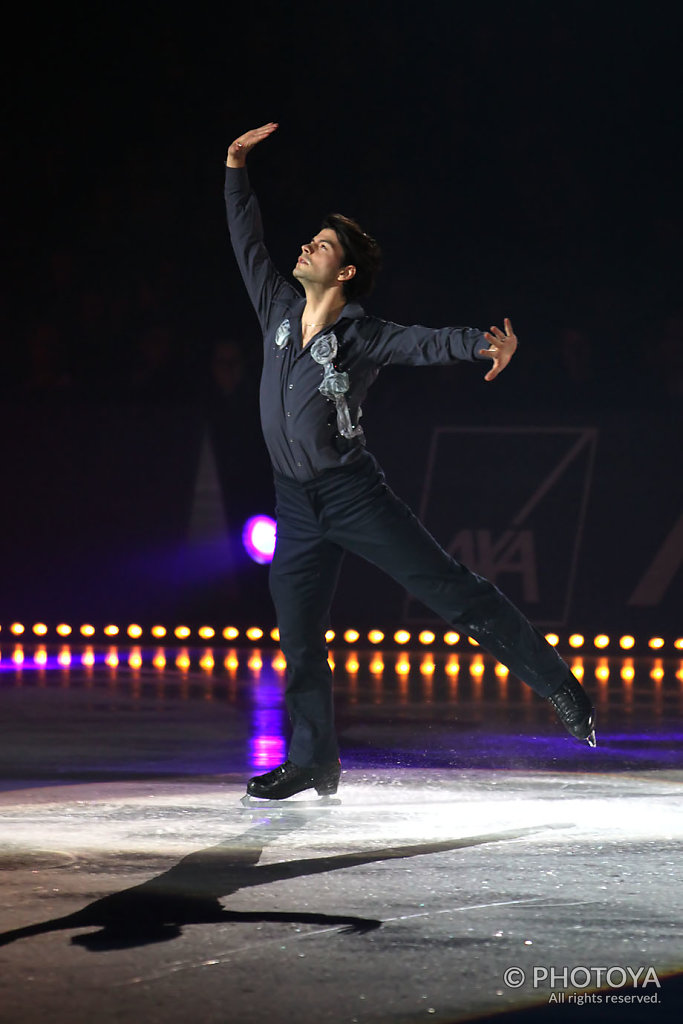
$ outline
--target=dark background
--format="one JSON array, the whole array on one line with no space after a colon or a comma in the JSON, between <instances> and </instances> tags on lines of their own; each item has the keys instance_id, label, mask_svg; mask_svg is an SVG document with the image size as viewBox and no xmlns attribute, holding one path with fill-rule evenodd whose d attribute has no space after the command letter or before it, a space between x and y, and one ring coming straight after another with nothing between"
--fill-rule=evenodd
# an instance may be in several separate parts
<instances>
[{"instance_id":1,"label":"dark background","mask_svg":"<svg viewBox=\"0 0 683 1024\"><path fill-rule=\"evenodd\" d=\"M418 504L430 427L437 424L566 423L601 426L610 438L608 463L618 482L634 472L613 510L594 502L591 522L632 553L634 527L627 508L633 488L656 487L661 498L635 499L644 566L674 524L680 500L680 414L683 391L683 299L681 293L681 13L659 3L307 3L296 4L148 4L19 11L15 28L5 27L4 258L0 315L5 540L2 615L62 616L89 607L102 615L153 612L160 596L142 582L159 576L158 550L176 562L162 589L168 614L232 615L264 598L264 570L230 565L234 581L207 582L177 553L187 532L202 438L209 429L229 525L273 502L255 405L260 356L259 333L229 250L221 194L225 152L230 141L248 128L276 119L282 127L250 159L272 254L284 271L329 209L357 217L383 245L385 269L368 310L399 322L488 326L510 316L521 339L518 357L496 384L484 386L476 369L384 372L366 409L366 433L399 492ZM670 604L662 610L672 623L678 616Z\"/></svg>"}]
</instances>

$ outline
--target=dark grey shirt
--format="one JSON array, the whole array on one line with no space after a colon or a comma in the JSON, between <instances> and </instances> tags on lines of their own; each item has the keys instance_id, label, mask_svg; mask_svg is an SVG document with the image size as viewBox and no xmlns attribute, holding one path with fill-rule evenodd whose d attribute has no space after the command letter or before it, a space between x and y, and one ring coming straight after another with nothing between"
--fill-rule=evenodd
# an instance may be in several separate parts
<instances>
[{"instance_id":1,"label":"dark grey shirt","mask_svg":"<svg viewBox=\"0 0 683 1024\"><path fill-rule=\"evenodd\" d=\"M325 470L350 463L363 453L364 439L359 420L363 400L382 367L390 364L422 366L476 360L478 350L488 346L482 332L471 328L403 326L367 315L360 305L352 301L345 306L336 322L320 331L306 347L302 348L301 319L306 301L300 292L274 268L264 244L262 222L257 200L250 186L246 168L226 168L225 197L231 241L245 283L264 335L264 358L260 394L261 422L266 445L276 474L303 482L310 480ZM319 390L327 374L333 378L327 393L336 389L340 394L329 398ZM326 363L324 357L330 346L337 351L333 361Z\"/></svg>"}]
</instances>

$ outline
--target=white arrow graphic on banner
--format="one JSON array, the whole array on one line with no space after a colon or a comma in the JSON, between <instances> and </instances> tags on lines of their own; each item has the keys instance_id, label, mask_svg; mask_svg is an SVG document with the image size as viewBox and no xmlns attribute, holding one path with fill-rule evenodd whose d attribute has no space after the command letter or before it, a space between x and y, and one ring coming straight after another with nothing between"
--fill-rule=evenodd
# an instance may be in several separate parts
<instances>
[{"instance_id":1,"label":"white arrow graphic on banner","mask_svg":"<svg viewBox=\"0 0 683 1024\"><path fill-rule=\"evenodd\" d=\"M683 513L678 520L660 548L649 567L641 579L628 602L632 606L653 606L659 604L667 589L683 562Z\"/></svg>"}]
</instances>

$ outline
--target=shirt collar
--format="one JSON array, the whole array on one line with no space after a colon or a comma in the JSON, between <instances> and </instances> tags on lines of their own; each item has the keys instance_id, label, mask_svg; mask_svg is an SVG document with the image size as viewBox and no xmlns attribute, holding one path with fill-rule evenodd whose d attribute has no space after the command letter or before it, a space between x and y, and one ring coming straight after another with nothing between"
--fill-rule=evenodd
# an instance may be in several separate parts
<instances>
[{"instance_id":1,"label":"shirt collar","mask_svg":"<svg viewBox=\"0 0 683 1024\"><path fill-rule=\"evenodd\" d=\"M358 302L349 302L344 307L339 319L359 319L365 316L364 308Z\"/></svg>"}]
</instances>

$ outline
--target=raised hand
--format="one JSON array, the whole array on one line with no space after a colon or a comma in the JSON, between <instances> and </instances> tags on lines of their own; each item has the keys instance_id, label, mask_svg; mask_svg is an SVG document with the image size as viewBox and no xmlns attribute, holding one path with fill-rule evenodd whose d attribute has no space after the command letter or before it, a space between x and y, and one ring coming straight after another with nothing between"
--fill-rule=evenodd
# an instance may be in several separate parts
<instances>
[{"instance_id":1,"label":"raised hand","mask_svg":"<svg viewBox=\"0 0 683 1024\"><path fill-rule=\"evenodd\" d=\"M492 381L508 364L517 348L518 342L517 338L513 331L510 319L504 318L505 334L498 327L491 327L491 332L484 332L484 336L489 343L490 348L479 350L479 354L493 359L493 366L485 376L485 381Z\"/></svg>"},{"instance_id":2,"label":"raised hand","mask_svg":"<svg viewBox=\"0 0 683 1024\"><path fill-rule=\"evenodd\" d=\"M233 141L228 150L226 165L229 167L241 167L245 165L248 153L259 143L270 136L278 127L278 123L271 122L259 128L248 131Z\"/></svg>"}]
</instances>

